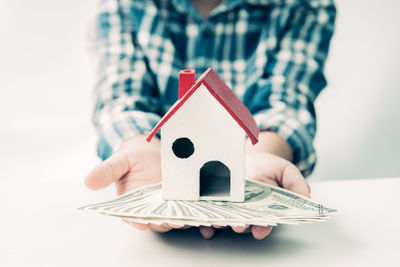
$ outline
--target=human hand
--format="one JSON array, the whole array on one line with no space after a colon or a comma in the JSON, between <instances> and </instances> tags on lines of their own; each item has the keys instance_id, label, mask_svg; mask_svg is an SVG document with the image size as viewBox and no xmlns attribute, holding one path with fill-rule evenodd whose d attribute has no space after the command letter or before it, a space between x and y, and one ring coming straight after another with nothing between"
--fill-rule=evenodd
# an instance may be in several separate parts
<instances>
[{"instance_id":1,"label":"human hand","mask_svg":"<svg viewBox=\"0 0 400 267\"><path fill-rule=\"evenodd\" d=\"M160 147L159 140L155 139L150 144L145 140L146 136L135 136L125 141L121 146L119 150L115 152L112 156L103 162L99 163L85 178L85 185L89 188L94 190L106 188L114 182L117 190L117 194L120 195L142 186L157 183L161 181L161 170ZM158 225L137 223L124 220L127 223L140 230L150 229L157 232L166 232L174 228L180 228L182 227L166 224Z\"/></svg>"},{"instance_id":2,"label":"human hand","mask_svg":"<svg viewBox=\"0 0 400 267\"><path fill-rule=\"evenodd\" d=\"M310 188L308 184L297 167L287 160L273 154L266 152L254 152L246 154L246 179L255 180L267 183L272 185L279 186L303 195L310 198ZM263 239L270 234L273 226L263 227L265 226L247 225L244 227L239 226L230 228L237 233L247 233L251 232L255 239ZM203 236L210 238L214 235L215 229L213 228L219 228L216 224L212 227L202 227L201 229Z\"/></svg>"},{"instance_id":3,"label":"human hand","mask_svg":"<svg viewBox=\"0 0 400 267\"><path fill-rule=\"evenodd\" d=\"M153 143L146 143L145 136L138 136L124 142L120 149L105 161L97 165L86 177L85 183L88 188L96 190L104 188L115 182L118 195L123 194L138 187L146 185L160 182L161 178L160 161L160 147L159 140L155 139ZM269 153L263 152L253 152L247 153L246 162L246 175L247 179L252 179L268 183L273 185L277 185L309 197L310 188L297 168L287 160ZM256 239L264 239L271 231L272 227L250 226L244 227L231 227L237 233L251 232ZM159 232L166 232L174 228L187 228L187 226L182 227L173 225L165 224L160 226L151 224L144 224L125 221L129 224L140 230L150 229ZM217 224L212 227L200 227L200 232L204 238L209 239L215 234L215 228L220 228Z\"/></svg>"}]
</instances>

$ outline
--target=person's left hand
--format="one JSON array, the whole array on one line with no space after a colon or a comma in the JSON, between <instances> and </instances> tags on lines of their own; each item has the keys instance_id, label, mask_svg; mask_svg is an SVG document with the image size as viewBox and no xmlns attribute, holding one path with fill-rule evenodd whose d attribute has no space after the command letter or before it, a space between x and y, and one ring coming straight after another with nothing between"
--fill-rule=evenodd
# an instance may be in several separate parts
<instances>
[{"instance_id":1,"label":"person's left hand","mask_svg":"<svg viewBox=\"0 0 400 267\"><path fill-rule=\"evenodd\" d=\"M267 152L254 152L246 154L246 179L255 180L282 187L310 198L310 187L297 167L287 160ZM248 225L245 227L232 227L232 230L238 233L244 233L251 232L255 239L263 239L270 234L273 226L264 227L262 226ZM215 232L215 228L220 228L216 225L213 227L201 227L200 231L204 237L208 239L212 237Z\"/></svg>"}]
</instances>

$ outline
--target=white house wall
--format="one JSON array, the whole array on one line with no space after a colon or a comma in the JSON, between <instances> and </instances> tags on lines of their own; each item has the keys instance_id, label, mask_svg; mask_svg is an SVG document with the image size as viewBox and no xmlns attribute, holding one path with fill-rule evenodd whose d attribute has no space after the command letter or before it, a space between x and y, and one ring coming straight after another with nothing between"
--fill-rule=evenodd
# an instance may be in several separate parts
<instances>
[{"instance_id":1,"label":"white house wall","mask_svg":"<svg viewBox=\"0 0 400 267\"><path fill-rule=\"evenodd\" d=\"M245 132L218 101L210 94L205 86L201 85L193 94L169 120L165 124L161 129L162 157L162 181L163 195L165 199L199 200L199 179L200 169L207 161L216 160L220 161L230 169L231 179L231 193L230 197L222 197L220 200L243 201L244 197L244 146ZM195 150L193 155L186 159L182 159L175 156L172 150L172 145L175 140L181 137L187 137L193 142Z\"/></svg>"}]
</instances>

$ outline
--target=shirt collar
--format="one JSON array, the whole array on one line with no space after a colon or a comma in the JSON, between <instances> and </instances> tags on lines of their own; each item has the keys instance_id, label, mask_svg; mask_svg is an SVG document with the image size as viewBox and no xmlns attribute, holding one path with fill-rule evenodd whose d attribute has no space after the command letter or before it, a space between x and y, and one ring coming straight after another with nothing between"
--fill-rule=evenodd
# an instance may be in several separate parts
<instances>
[{"instance_id":1,"label":"shirt collar","mask_svg":"<svg viewBox=\"0 0 400 267\"><path fill-rule=\"evenodd\" d=\"M188 16L192 16L193 17L197 20L201 20L203 19L201 16L194 7L190 1L191 0L171 0L171 3L172 5L178 12Z\"/></svg>"},{"instance_id":2,"label":"shirt collar","mask_svg":"<svg viewBox=\"0 0 400 267\"><path fill-rule=\"evenodd\" d=\"M318 7L322 6L333 5L334 0L323 0L325 1L319 0L225 0L219 5L211 12L210 17L233 9L242 4L247 3L253 5L264 6L282 4L308 4L314 7ZM187 15L191 15L197 19L203 19L197 11L192 4L190 0L170 0L175 9L179 12Z\"/></svg>"},{"instance_id":3,"label":"shirt collar","mask_svg":"<svg viewBox=\"0 0 400 267\"><path fill-rule=\"evenodd\" d=\"M171 3L176 10L180 13L187 15L192 16L197 20L203 20L203 18L195 8L191 2L190 0L171 0ZM245 0L225 0L220 4L210 13L210 17L214 16L216 15L233 9L239 5L244 3L247 1ZM270 0L265 0L268 1L272 1Z\"/></svg>"},{"instance_id":4,"label":"shirt collar","mask_svg":"<svg viewBox=\"0 0 400 267\"><path fill-rule=\"evenodd\" d=\"M242 4L247 3L253 5L265 6L275 4L279 4L299 2L299 0L225 0L219 5L211 12L210 17L214 16L221 13L232 10L238 6ZM180 13L187 15L192 16L197 20L203 20L202 16L197 11L192 4L190 0L171 0L171 3L176 10ZM317 1L321 1L319 0L311 0L311 1ZM306 1L310 1L310 0L305 0Z\"/></svg>"}]
</instances>

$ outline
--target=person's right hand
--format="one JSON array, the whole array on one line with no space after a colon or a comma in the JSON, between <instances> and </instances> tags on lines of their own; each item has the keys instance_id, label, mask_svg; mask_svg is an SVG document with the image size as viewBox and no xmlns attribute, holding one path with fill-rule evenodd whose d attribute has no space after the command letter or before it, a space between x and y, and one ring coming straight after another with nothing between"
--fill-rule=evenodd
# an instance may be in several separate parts
<instances>
[{"instance_id":1,"label":"person's right hand","mask_svg":"<svg viewBox=\"0 0 400 267\"><path fill-rule=\"evenodd\" d=\"M126 140L121 146L119 150L114 153L111 157L97 165L85 178L85 185L89 188L95 190L107 187L114 182L116 186L118 196L141 186L157 183L161 181L160 141L154 137L151 143L145 141L146 136L136 136ZM182 228L179 226L164 224L160 226L152 224L146 224L124 221L140 230L150 229L159 232L166 232L174 228Z\"/></svg>"}]
</instances>

